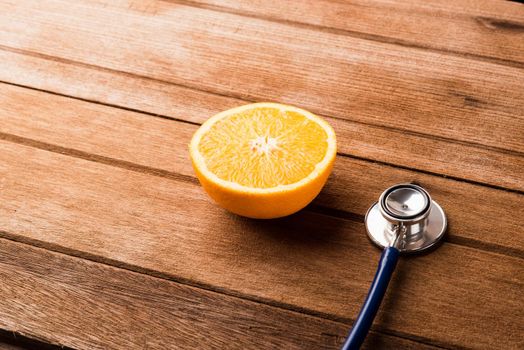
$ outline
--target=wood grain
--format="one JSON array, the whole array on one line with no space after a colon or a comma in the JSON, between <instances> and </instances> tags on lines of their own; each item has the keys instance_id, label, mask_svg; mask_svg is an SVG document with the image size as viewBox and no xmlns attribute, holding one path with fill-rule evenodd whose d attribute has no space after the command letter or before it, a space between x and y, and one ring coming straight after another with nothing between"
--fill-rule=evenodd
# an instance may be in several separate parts
<instances>
[{"instance_id":1,"label":"wood grain","mask_svg":"<svg viewBox=\"0 0 524 350\"><path fill-rule=\"evenodd\" d=\"M254 349L338 349L347 331L348 325L231 297L96 263L55 253L2 239L0 243L0 277L10 284L0 284L1 327L43 339L55 344L81 349L164 349L168 348L187 349L201 348ZM405 348L437 349L427 345L392 336L378 334L373 331L366 345L367 349Z\"/></svg>"},{"instance_id":2,"label":"wood grain","mask_svg":"<svg viewBox=\"0 0 524 350\"><path fill-rule=\"evenodd\" d=\"M367 207L387 185L403 181L420 181L446 209L451 223L447 242L429 255L402 259L366 347L371 348L491 348L518 349L523 347L524 234L514 213L524 205L524 154L523 8L507 3L432 0L424 2L302 0L276 8L259 0L91 1L7 1L0 2L0 79L10 84L0 84L0 199L0 282L0 328L55 344L82 348L297 348L338 348L366 293L380 252L368 243L361 220ZM214 206L196 183L187 158L187 141L198 125L210 115L235 105L262 100L274 100L303 106L327 118L338 133L341 154L329 184L311 207L289 218L262 222L233 216Z\"/></svg>"},{"instance_id":3,"label":"wood grain","mask_svg":"<svg viewBox=\"0 0 524 350\"><path fill-rule=\"evenodd\" d=\"M210 202L198 186L188 182L178 182L6 142L0 142L2 200L0 207L0 226L4 231L2 236L85 257L246 298L347 322L355 316L367 291L379 253L367 240L361 223L305 212L282 220L268 221L249 220L227 214ZM439 346L486 348L519 348L523 331L521 294L524 271L523 260L445 243L432 254L402 261L376 322L377 329Z\"/></svg>"},{"instance_id":4,"label":"wood grain","mask_svg":"<svg viewBox=\"0 0 524 350\"><path fill-rule=\"evenodd\" d=\"M0 133L5 133L41 142L37 144L26 141L35 146L131 169L135 164L143 166L134 170L176 178L177 174L187 177L194 177L187 149L190 138L198 126L95 104L23 88L0 84ZM451 241L514 255L524 256L524 234L519 217L515 215L515 208L524 207L524 196L494 189L350 158L339 156L331 179L315 203L322 206L363 216L372 202L376 201L381 192L390 185L402 182L413 181L423 184L446 210L450 223L449 237ZM351 143L345 133L339 132L339 141L342 145ZM499 220L483 220L488 212ZM514 164L524 170L524 161ZM0 134L0 138L9 139L9 135ZM338 132L343 129L335 123Z\"/></svg>"},{"instance_id":5,"label":"wood grain","mask_svg":"<svg viewBox=\"0 0 524 350\"><path fill-rule=\"evenodd\" d=\"M398 1L394 2L379 0L368 1L356 0L343 1L331 0L303 0L278 3L260 0L193 0L179 2L192 4L197 3L212 9L237 13L258 18L267 18L272 20L312 25L318 30L339 30L338 33L408 46L459 54L499 59L502 64L511 64L524 63L524 8L516 3L486 0L478 1L443 1L439 0L423 1ZM170 0L174 3L180 3L176 0Z\"/></svg>"},{"instance_id":6,"label":"wood grain","mask_svg":"<svg viewBox=\"0 0 524 350\"><path fill-rule=\"evenodd\" d=\"M62 62L0 50L0 80L29 86L112 105L139 110L149 113L200 123L214 114L231 107L247 103L246 101L193 90L149 79ZM326 118L335 127L339 140L339 152L362 158L374 160L393 165L411 168L477 182L524 191L523 171L524 165L522 156L426 137L420 135L331 118ZM124 138L110 142L124 141ZM139 153L146 151L141 149Z\"/></svg>"},{"instance_id":7,"label":"wood grain","mask_svg":"<svg viewBox=\"0 0 524 350\"><path fill-rule=\"evenodd\" d=\"M73 3L59 1L3 3L0 8L0 44L72 60L204 90L254 100L275 100L302 106L320 114L376 125L483 145L523 153L524 145L521 135L524 131L524 71L520 69L377 42L187 6L158 1L146 9L123 0L94 2L80 1Z\"/></svg>"}]
</instances>

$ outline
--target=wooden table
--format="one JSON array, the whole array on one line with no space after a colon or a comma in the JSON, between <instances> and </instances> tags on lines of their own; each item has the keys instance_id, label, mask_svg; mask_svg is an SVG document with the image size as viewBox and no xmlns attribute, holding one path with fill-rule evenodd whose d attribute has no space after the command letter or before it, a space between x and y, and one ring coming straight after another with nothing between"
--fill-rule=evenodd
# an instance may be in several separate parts
<instances>
[{"instance_id":1,"label":"wooden table","mask_svg":"<svg viewBox=\"0 0 524 350\"><path fill-rule=\"evenodd\" d=\"M367 209L387 186L413 180L423 185L446 210L450 224L445 242L431 254L402 258L366 345L367 349L524 349L524 58L524 5L492 0L371 1L357 0L236 1L230 0L127 1L123 0L32 1L8 0L0 3L0 340L0 349L40 348L117 349L337 349L347 333L367 293L380 253L367 239L362 219ZM300 106L325 117L336 129L340 150L334 171L321 195L304 211L284 219L257 222L232 215L214 205L197 183L188 158L187 143L199 124L219 111L248 102L269 100Z\"/></svg>"}]
</instances>

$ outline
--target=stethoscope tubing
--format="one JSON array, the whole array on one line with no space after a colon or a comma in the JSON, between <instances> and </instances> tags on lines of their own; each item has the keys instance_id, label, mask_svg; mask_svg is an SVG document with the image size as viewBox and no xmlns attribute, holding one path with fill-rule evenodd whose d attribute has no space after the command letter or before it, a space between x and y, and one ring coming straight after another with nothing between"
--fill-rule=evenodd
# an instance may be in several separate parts
<instances>
[{"instance_id":1,"label":"stethoscope tubing","mask_svg":"<svg viewBox=\"0 0 524 350\"><path fill-rule=\"evenodd\" d=\"M342 346L341 350L359 350L369 331L385 294L393 273L397 264L400 252L397 248L391 246L385 248L382 253L375 276L371 285L364 303L354 323L349 335Z\"/></svg>"}]
</instances>

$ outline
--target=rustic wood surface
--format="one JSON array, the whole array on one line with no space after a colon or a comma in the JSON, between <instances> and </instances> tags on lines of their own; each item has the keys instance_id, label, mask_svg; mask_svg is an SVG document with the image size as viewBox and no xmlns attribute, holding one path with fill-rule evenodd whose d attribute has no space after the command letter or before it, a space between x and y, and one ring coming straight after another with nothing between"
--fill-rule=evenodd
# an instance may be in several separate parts
<instances>
[{"instance_id":1,"label":"rustic wood surface","mask_svg":"<svg viewBox=\"0 0 524 350\"><path fill-rule=\"evenodd\" d=\"M4 297L0 302L2 310L17 309L17 313L2 312L2 327L16 327L16 331L22 334L36 332L48 335L47 341L67 344L76 348L105 348L109 345L120 348L165 348L167 344L185 349L206 348L258 349L263 348L331 348L341 343L348 327L344 323L332 321L213 292L99 263L55 253L3 239L0 262L3 278L11 282L10 286L2 286L1 292ZM369 349L386 346L418 348L419 343L399 337L378 335L374 332L368 344ZM42 314L49 317L49 322L42 322ZM22 317L26 320L22 325L17 322ZM437 349L428 345L422 349Z\"/></svg>"},{"instance_id":2,"label":"rustic wood surface","mask_svg":"<svg viewBox=\"0 0 524 350\"><path fill-rule=\"evenodd\" d=\"M338 0L271 2L258 0L80 1L4 1L0 2L0 331L18 334L39 343L0 343L0 349L30 348L43 343L80 349L249 348L338 349L358 311L372 278L380 252L368 242L362 221L366 210L386 186L412 180L422 184L445 209L450 223L445 242L430 255L402 258L366 345L367 349L520 349L524 347L524 232L521 220L524 204L524 6L516 3L483 0L382 1ZM321 194L308 208L288 218L269 221L248 220L226 213L211 202L199 186L190 165L186 144L200 123L213 114L236 105L267 99L302 106L326 118L336 129L340 150L333 174Z\"/></svg>"}]
</instances>

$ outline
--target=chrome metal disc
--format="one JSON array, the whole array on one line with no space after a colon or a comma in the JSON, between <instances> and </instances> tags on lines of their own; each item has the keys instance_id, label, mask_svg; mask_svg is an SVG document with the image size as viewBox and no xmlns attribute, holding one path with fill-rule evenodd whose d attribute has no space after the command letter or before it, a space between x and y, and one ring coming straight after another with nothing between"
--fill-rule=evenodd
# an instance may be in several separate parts
<instances>
[{"instance_id":1,"label":"chrome metal disc","mask_svg":"<svg viewBox=\"0 0 524 350\"><path fill-rule=\"evenodd\" d=\"M435 201L431 201L429 212L424 224L416 234L406 235L397 248L402 252L408 253L411 252L419 252L427 249L433 246L442 239L447 227L447 220L443 210ZM395 231L392 228L391 222L385 219L380 209L380 203L376 202L371 207L366 214L365 221L367 233L370 239L379 247L384 248L392 245L396 235Z\"/></svg>"}]
</instances>

